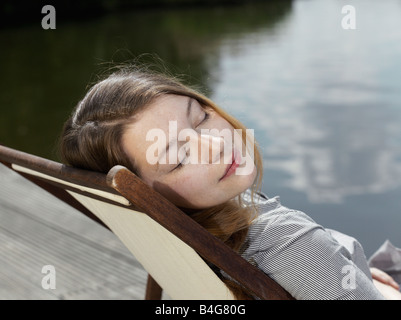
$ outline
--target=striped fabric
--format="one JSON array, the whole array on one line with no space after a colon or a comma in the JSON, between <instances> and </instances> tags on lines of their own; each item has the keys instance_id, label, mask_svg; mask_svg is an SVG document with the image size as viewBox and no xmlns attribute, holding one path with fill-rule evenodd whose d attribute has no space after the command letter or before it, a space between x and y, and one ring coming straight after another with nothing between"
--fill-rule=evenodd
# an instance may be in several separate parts
<instances>
[{"instance_id":1,"label":"striped fabric","mask_svg":"<svg viewBox=\"0 0 401 320\"><path fill-rule=\"evenodd\" d=\"M279 197L269 199L265 194L257 198L257 207L259 215L250 228L247 239L241 254L244 258L262 270L283 287L295 298L299 300L312 299L365 299L374 300L384 298L373 284L366 258L361 245L357 240L336 231L323 228L304 213L296 210L292 210L281 205ZM243 196L245 202L250 202L250 194L248 190Z\"/></svg>"}]
</instances>

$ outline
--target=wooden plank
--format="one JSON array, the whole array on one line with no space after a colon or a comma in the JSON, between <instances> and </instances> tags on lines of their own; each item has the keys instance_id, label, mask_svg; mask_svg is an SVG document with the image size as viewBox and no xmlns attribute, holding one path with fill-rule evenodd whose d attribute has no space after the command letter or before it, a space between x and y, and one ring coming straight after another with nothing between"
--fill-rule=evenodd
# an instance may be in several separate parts
<instances>
[{"instance_id":1,"label":"wooden plank","mask_svg":"<svg viewBox=\"0 0 401 320\"><path fill-rule=\"evenodd\" d=\"M143 299L146 287L147 273L114 234L26 180L2 165L0 166L0 299ZM55 265L56 271L56 290L44 290L41 285L42 277L41 268L47 264Z\"/></svg>"}]
</instances>

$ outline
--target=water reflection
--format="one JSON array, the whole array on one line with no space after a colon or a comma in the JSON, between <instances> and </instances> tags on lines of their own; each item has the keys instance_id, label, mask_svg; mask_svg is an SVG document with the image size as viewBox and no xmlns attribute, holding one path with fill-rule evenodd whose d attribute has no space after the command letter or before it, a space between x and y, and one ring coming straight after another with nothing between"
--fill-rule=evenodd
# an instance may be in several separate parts
<instances>
[{"instance_id":1,"label":"water reflection","mask_svg":"<svg viewBox=\"0 0 401 320\"><path fill-rule=\"evenodd\" d=\"M166 10L152 10L136 11L120 14L113 14L79 23L64 21L61 17L57 22L57 30L47 31L40 28L40 24L11 29L0 30L0 69L2 73L0 80L0 142L15 148L50 158L56 158L54 151L57 136L64 121L77 101L81 98L88 83L95 80L93 74L98 72L102 63L111 61L118 62L133 58L144 53L155 53L169 66L173 66L173 72L188 74L190 83L203 87L207 93L213 90L213 82L208 79L218 57L217 52L221 42L234 38L238 35L272 27L291 9L291 0L255 5Z\"/></svg>"},{"instance_id":2,"label":"water reflection","mask_svg":"<svg viewBox=\"0 0 401 320\"><path fill-rule=\"evenodd\" d=\"M309 201L315 203L342 203L347 196L384 193L401 186L401 131L400 127L401 113L400 105L401 79L401 14L395 1L388 3L386 16L375 24L366 23L376 11L374 3L370 8L365 4L358 7L360 18L359 28L353 34L341 29L341 5L334 2L324 5L314 2L297 1L290 19L283 21L278 33L256 32L248 34L246 38L239 38L234 46L244 48L239 57L230 51L231 43L225 43L220 50L221 58L216 74L219 78L214 98L254 128L264 149L265 167L267 171L265 183L287 188L307 194ZM377 50L367 50L383 42L383 34L392 39L388 51L381 47ZM269 181L269 171L284 171L286 179Z\"/></svg>"},{"instance_id":3,"label":"water reflection","mask_svg":"<svg viewBox=\"0 0 401 320\"><path fill-rule=\"evenodd\" d=\"M401 174L400 151L399 146L390 143L389 139L401 139L400 133L391 132L399 122L396 116L386 111L386 107L378 108L376 104L359 104L351 107L333 104L322 104L314 107L306 106L300 106L298 117L290 117L281 122L279 114L276 120L266 133L273 137L278 137L268 148L266 152L266 167L287 171L291 176L284 184L296 190L306 192L311 202L342 202L345 196L374 193L383 193L401 185Z\"/></svg>"}]
</instances>

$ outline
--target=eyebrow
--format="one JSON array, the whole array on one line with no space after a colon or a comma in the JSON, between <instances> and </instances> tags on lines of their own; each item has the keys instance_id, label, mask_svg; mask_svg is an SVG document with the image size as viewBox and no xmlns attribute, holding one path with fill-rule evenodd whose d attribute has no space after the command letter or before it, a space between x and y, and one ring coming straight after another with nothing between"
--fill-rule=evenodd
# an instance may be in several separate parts
<instances>
[{"instance_id":1,"label":"eyebrow","mask_svg":"<svg viewBox=\"0 0 401 320\"><path fill-rule=\"evenodd\" d=\"M156 164L156 173L159 169L159 161L162 156L167 153L172 143L177 142L177 137L174 137L176 138L170 140L165 149L161 152L159 156L158 161ZM189 97L187 104L186 116L188 120L189 119L192 109L192 105L194 98Z\"/></svg>"},{"instance_id":2,"label":"eyebrow","mask_svg":"<svg viewBox=\"0 0 401 320\"><path fill-rule=\"evenodd\" d=\"M193 98L190 97L188 101L187 106L186 116L188 119L191 113L192 108Z\"/></svg>"}]
</instances>

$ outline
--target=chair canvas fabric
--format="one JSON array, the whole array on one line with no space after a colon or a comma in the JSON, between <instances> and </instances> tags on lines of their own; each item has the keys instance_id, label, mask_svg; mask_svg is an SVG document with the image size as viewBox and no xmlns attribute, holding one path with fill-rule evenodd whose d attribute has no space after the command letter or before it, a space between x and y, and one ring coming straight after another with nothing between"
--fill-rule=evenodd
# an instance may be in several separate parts
<instances>
[{"instance_id":1,"label":"chair canvas fabric","mask_svg":"<svg viewBox=\"0 0 401 320\"><path fill-rule=\"evenodd\" d=\"M214 299L225 300L234 298L231 292L198 254L194 250L173 234L144 213L119 206L68 190L70 194L87 208L108 226L113 232L124 244L142 265L147 272L152 276L168 295L171 299L199 299L203 300ZM72 187L90 194L128 206L130 202L123 197L103 191L75 184L17 165L12 165L14 170Z\"/></svg>"}]
</instances>

